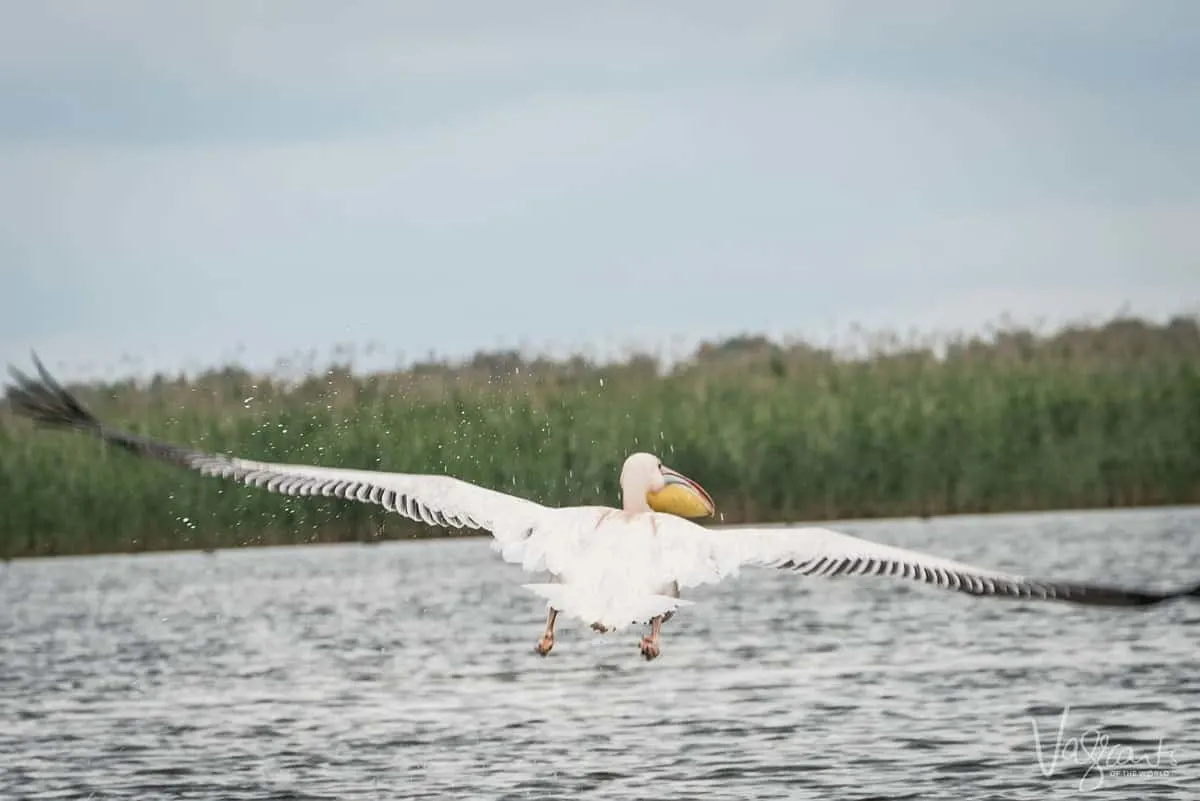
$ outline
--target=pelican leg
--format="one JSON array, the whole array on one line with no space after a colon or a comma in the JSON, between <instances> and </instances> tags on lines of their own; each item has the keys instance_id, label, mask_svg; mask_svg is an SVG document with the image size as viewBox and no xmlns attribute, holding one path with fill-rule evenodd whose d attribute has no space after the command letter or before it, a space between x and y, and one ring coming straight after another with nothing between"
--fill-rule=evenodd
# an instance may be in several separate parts
<instances>
[{"instance_id":1,"label":"pelican leg","mask_svg":"<svg viewBox=\"0 0 1200 801\"><path fill-rule=\"evenodd\" d=\"M548 613L545 628L541 638L535 647L536 652L544 657L548 654L553 647L555 641L554 634L554 628L558 611L551 607Z\"/></svg>"},{"instance_id":2,"label":"pelican leg","mask_svg":"<svg viewBox=\"0 0 1200 801\"><path fill-rule=\"evenodd\" d=\"M659 656L660 652L660 631L664 618L663 614L655 617L650 621L651 627L651 631L650 635L642 639L640 645L640 652L648 662Z\"/></svg>"}]
</instances>

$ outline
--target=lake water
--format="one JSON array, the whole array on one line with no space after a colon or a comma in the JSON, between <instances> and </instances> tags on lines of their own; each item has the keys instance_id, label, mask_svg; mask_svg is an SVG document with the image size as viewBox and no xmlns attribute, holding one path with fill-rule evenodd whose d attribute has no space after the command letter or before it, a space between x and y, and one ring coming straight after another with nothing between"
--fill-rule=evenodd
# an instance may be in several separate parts
<instances>
[{"instance_id":1,"label":"lake water","mask_svg":"<svg viewBox=\"0 0 1200 801\"><path fill-rule=\"evenodd\" d=\"M1173 602L1143 611L980 599L888 578L809 579L779 571L747 570L740 579L689 594L697 602L664 625L663 656L648 664L639 655L637 629L603 637L575 624L560 625L556 649L545 660L532 652L544 620L544 605L518 586L527 577L498 559L482 539L19 561L0 567L0 799L285 799L1008 798L1200 798L1200 602ZM858 535L1026 574L1164 587L1200 582L1200 509L1161 510L847 523L836 527Z\"/></svg>"}]
</instances>

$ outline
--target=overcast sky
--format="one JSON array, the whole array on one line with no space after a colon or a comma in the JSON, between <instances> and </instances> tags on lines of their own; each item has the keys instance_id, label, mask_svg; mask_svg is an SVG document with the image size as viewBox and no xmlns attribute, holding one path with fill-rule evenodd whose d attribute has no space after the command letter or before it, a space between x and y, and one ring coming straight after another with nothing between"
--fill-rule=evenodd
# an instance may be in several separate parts
<instances>
[{"instance_id":1,"label":"overcast sky","mask_svg":"<svg viewBox=\"0 0 1200 801\"><path fill-rule=\"evenodd\" d=\"M608 352L625 344L660 349L739 332L826 337L861 326L926 331L981 328L1007 314L1021 322L1104 319L1123 308L1154 318L1200 308L1200 3L1077 1L548 3L504 2L36 2L0 1L0 362L27 365L31 347L69 376L101 375L138 370L213 365L235 356L253 366L339 343L383 343L383 361L515 346Z\"/></svg>"}]
</instances>

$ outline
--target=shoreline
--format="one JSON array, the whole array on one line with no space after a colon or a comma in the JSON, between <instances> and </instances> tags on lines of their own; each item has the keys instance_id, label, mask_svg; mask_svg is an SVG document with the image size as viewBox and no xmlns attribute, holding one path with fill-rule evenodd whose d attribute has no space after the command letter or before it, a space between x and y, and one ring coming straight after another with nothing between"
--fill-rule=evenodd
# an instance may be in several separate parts
<instances>
[{"instance_id":1,"label":"shoreline","mask_svg":"<svg viewBox=\"0 0 1200 801\"><path fill-rule=\"evenodd\" d=\"M967 512L921 517L913 515L845 518L822 520L799 520L791 522L747 523L720 525L708 524L704 528L734 530L750 528L777 529L808 527L824 527L835 528L862 525L933 523L941 520L962 521L978 520L985 521L1000 518L1033 518L1063 516L1111 515L1200 511L1200 503L1098 507L1071 507L985 512ZM389 544L403 545L434 541L479 539L492 540L490 533L472 530L458 533L434 534L425 536L395 537L364 540L350 539L306 541L290 543L252 543L206 548L191 546L145 550L119 550L54 554L34 554L0 557L0 563L50 561L173 555L214 555L223 552L257 551L278 549L362 546L366 547Z\"/></svg>"}]
</instances>

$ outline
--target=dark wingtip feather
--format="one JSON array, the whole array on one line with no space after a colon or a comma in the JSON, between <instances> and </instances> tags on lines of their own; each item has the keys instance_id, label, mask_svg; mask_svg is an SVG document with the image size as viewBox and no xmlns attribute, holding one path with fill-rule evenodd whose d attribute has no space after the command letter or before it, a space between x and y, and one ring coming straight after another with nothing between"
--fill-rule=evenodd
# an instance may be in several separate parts
<instances>
[{"instance_id":1,"label":"dark wingtip feather","mask_svg":"<svg viewBox=\"0 0 1200 801\"><path fill-rule=\"evenodd\" d=\"M10 365L9 372L14 382L8 389L7 396L10 404L16 413L29 418L40 425L89 429L98 429L100 425L98 420L72 395L55 380L34 352L32 358L39 377L35 379Z\"/></svg>"}]
</instances>

